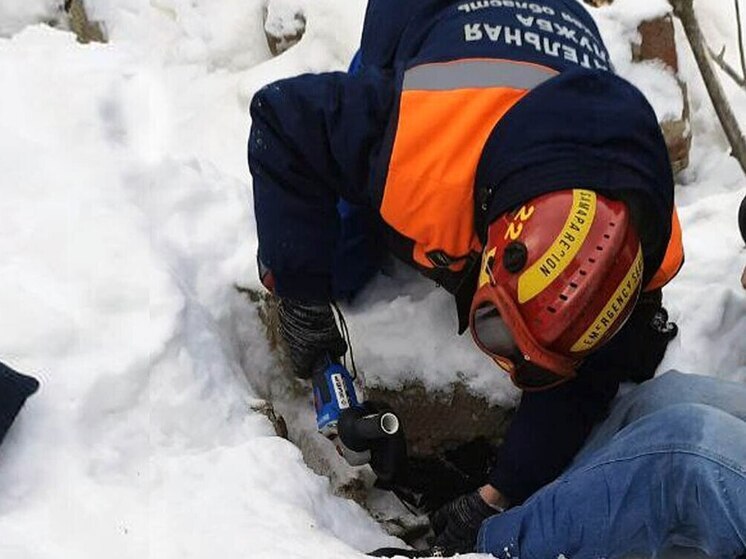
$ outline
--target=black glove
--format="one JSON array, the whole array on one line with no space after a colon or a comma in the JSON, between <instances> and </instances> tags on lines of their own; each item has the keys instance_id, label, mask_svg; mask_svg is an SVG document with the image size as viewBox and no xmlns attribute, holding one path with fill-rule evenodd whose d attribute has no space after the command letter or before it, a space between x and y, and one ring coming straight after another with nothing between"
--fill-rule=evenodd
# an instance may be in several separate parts
<instances>
[{"instance_id":1,"label":"black glove","mask_svg":"<svg viewBox=\"0 0 746 559\"><path fill-rule=\"evenodd\" d=\"M482 498L477 490L458 497L431 514L430 521L435 537L433 549L442 550L444 554L465 553L474 551L479 530L484 520L503 511L487 504Z\"/></svg>"},{"instance_id":2,"label":"black glove","mask_svg":"<svg viewBox=\"0 0 746 559\"><path fill-rule=\"evenodd\" d=\"M285 349L295 375L302 379L308 379L313 375L315 367L326 354L335 359L346 352L347 346L338 329L330 304L313 304L303 303L287 299L280 299L278 307L279 329L285 344Z\"/></svg>"}]
</instances>

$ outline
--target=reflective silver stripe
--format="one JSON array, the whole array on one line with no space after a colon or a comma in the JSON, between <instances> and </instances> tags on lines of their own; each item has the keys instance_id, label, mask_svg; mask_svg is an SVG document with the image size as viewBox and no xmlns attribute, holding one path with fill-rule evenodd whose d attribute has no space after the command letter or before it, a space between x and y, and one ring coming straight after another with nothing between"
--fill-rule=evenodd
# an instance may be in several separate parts
<instances>
[{"instance_id":1,"label":"reflective silver stripe","mask_svg":"<svg viewBox=\"0 0 746 559\"><path fill-rule=\"evenodd\" d=\"M425 90L432 91L468 88L509 87L530 90L558 74L555 70L537 65L500 60L465 60L455 62L425 64L408 69L404 75L403 90Z\"/></svg>"}]
</instances>

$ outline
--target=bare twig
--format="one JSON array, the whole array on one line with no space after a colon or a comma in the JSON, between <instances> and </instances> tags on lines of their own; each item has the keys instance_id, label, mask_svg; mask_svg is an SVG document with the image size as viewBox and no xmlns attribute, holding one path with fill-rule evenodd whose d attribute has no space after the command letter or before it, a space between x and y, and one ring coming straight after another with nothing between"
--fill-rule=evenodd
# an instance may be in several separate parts
<instances>
[{"instance_id":1,"label":"bare twig","mask_svg":"<svg viewBox=\"0 0 746 559\"><path fill-rule=\"evenodd\" d=\"M732 149L732 155L736 158L746 175L746 141L710 62L704 39L693 9L693 0L669 0L674 10L675 15L679 18L683 26L715 110Z\"/></svg>"},{"instance_id":2,"label":"bare twig","mask_svg":"<svg viewBox=\"0 0 746 559\"><path fill-rule=\"evenodd\" d=\"M737 84L746 90L746 78L739 75L734 68L727 63L724 59L725 48L722 50L720 54L716 54L708 45L707 49L710 55L716 64Z\"/></svg>"},{"instance_id":3,"label":"bare twig","mask_svg":"<svg viewBox=\"0 0 746 559\"><path fill-rule=\"evenodd\" d=\"M741 67L741 71L745 81L746 79L746 56L744 52L744 41L741 17L740 16L740 4L739 0L734 0L735 4L735 8L737 25L738 39L740 59Z\"/></svg>"}]
</instances>

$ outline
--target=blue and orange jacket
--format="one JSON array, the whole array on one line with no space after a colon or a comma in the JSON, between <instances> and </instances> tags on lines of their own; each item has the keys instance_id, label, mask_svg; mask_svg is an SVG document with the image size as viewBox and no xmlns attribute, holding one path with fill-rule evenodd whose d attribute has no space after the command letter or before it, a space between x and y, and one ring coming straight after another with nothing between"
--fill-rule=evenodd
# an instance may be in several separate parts
<instances>
[{"instance_id":1,"label":"blue and orange jacket","mask_svg":"<svg viewBox=\"0 0 746 559\"><path fill-rule=\"evenodd\" d=\"M475 2L375 0L368 5L361 49L363 70L356 74L335 73L304 75L271 84L257 92L251 104L252 124L248 157L253 176L260 260L273 271L278 295L304 300L329 300L331 263L338 227L335 204L338 197L378 208L389 229L387 239L393 251L454 292L471 254L478 253L486 226L492 219L532 197L557 189L587 188L632 201L642 239L647 281L660 269L671 236L673 185L667 151L652 108L634 86L610 72L609 57L590 15L574 0L517 1L485 0ZM677 271L681 260L675 254L655 284L660 285Z\"/></svg>"},{"instance_id":2,"label":"blue and orange jacket","mask_svg":"<svg viewBox=\"0 0 746 559\"><path fill-rule=\"evenodd\" d=\"M252 127L249 142L249 163L253 178L260 261L273 271L277 295L307 301L330 300L332 260L339 227L336 205L338 198L377 208L388 227L386 240L394 252L455 293L461 291L471 262L480 250L489 222L533 197L558 189L589 188L629 202L642 243L648 288L659 287L677 272L682 260L679 232L672 235L673 182L667 150L655 114L641 92L612 72L609 56L592 18L576 0L483 0L474 2L446 0L369 0L361 45L362 69L354 75L343 73L308 74L275 82L258 91L251 102ZM581 379L547 395L526 395L511 432L536 432L536 445L514 440L510 467L495 475L502 489L519 501L557 473L572 455L604 408L588 413L579 402L589 402ZM566 414L566 442L555 442L556 414ZM601 399L607 403L617 389L605 387ZM532 409L547 415L540 422Z\"/></svg>"}]
</instances>

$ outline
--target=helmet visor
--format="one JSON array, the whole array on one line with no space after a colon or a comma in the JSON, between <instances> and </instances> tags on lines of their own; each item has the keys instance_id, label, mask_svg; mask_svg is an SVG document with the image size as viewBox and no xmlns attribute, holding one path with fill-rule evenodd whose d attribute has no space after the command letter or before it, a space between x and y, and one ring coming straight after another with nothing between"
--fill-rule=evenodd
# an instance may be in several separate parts
<instances>
[{"instance_id":1,"label":"helmet visor","mask_svg":"<svg viewBox=\"0 0 746 559\"><path fill-rule=\"evenodd\" d=\"M480 306L471 313L471 331L476 344L502 368L508 372L517 386L526 390L541 390L555 386L568 379L529 361L517 344L510 330L498 311L497 307L489 302Z\"/></svg>"},{"instance_id":2,"label":"helmet visor","mask_svg":"<svg viewBox=\"0 0 746 559\"><path fill-rule=\"evenodd\" d=\"M472 333L475 340L480 348L492 357L511 358L516 354L521 354L511 332L500 315L498 310L494 305L488 304L477 308L473 314L472 321Z\"/></svg>"}]
</instances>

